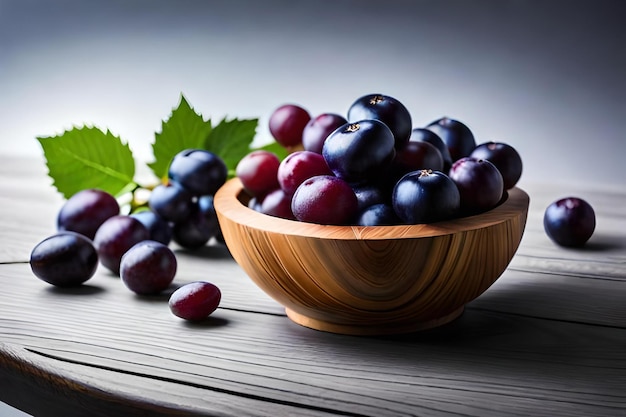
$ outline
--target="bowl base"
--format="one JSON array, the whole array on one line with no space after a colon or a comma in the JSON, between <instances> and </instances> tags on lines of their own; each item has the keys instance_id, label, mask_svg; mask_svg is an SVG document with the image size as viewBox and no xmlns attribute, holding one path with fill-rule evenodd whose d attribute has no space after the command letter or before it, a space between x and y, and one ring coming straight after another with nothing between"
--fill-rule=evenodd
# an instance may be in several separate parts
<instances>
[{"instance_id":1,"label":"bowl base","mask_svg":"<svg viewBox=\"0 0 626 417\"><path fill-rule=\"evenodd\" d=\"M321 331L349 335L373 336L382 335L389 335L411 333L434 328L448 323L459 317L464 312L464 306L442 317L424 322L402 321L377 325L366 324L364 325L355 325L336 323L311 318L295 312L287 308L285 310L289 319L302 326Z\"/></svg>"}]
</instances>

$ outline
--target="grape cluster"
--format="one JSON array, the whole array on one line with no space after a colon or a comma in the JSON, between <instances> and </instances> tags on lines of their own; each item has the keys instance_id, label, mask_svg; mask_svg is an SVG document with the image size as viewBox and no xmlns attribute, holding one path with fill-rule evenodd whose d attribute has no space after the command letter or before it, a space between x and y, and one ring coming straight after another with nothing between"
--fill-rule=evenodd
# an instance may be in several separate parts
<instances>
[{"instance_id":1,"label":"grape cluster","mask_svg":"<svg viewBox=\"0 0 626 417\"><path fill-rule=\"evenodd\" d=\"M295 104L285 104L276 109L269 118L270 131L277 142L289 150L290 154L281 161L270 151L254 151L244 157L237 166L236 173L250 197L249 207L265 214L312 223L342 225L384 225L429 223L484 212L497 206L504 198L507 190L515 186L522 174L522 159L514 148L502 142L486 142L477 146L473 133L468 126L457 120L445 117L421 127L413 128L410 111L399 101L387 95L371 94L357 98L349 108L345 117L334 113L322 113L313 119L305 108Z\"/></svg>"},{"instance_id":2,"label":"grape cluster","mask_svg":"<svg viewBox=\"0 0 626 417\"><path fill-rule=\"evenodd\" d=\"M203 246L214 238L219 242L223 242L213 202L214 193L226 182L228 172L225 164L221 158L209 151L197 149L189 149L176 154L169 166L167 180L152 188L147 205L143 210L121 215L121 207L113 196L101 190L93 189L82 190L68 199L61 208L57 216L57 233L41 241L31 252L30 264L35 276L55 286L74 286L82 284L93 276L99 263L114 274L118 275L125 286L136 294L149 295L161 293L169 287L173 281L177 271L177 259L169 244L173 241L183 248L194 249ZM176 312L183 308L195 320L207 315L217 308L221 295L218 288L211 284L204 287L202 295L183 297L179 291L173 314L186 318ZM202 297L210 300L211 311L201 302Z\"/></svg>"}]
</instances>

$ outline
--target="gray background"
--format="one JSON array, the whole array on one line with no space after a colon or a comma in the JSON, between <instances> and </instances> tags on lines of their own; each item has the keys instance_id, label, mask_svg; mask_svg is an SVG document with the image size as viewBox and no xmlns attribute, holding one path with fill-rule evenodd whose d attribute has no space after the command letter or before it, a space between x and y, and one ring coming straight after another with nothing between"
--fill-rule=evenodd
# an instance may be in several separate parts
<instances>
[{"instance_id":1,"label":"gray background","mask_svg":"<svg viewBox=\"0 0 626 417\"><path fill-rule=\"evenodd\" d=\"M0 154L43 156L35 137L52 135L76 125L91 124L112 130L130 144L139 163L151 161L153 136L183 93L194 107L208 119L260 117L257 143L270 141L267 119L274 108L287 102L300 103L314 115L328 111L345 113L352 101L363 94L378 92L396 97L410 109L416 128L445 115L460 119L471 127L480 143L489 140L505 141L518 149L526 164L522 181L549 181L563 183L563 194L575 182L623 189L626 176L622 160L626 155L626 84L623 77L626 73L626 8L621 0L557 1L488 0L284 1L173 1L60 1L0 0ZM0 403L0 416L8 414Z\"/></svg>"}]
</instances>

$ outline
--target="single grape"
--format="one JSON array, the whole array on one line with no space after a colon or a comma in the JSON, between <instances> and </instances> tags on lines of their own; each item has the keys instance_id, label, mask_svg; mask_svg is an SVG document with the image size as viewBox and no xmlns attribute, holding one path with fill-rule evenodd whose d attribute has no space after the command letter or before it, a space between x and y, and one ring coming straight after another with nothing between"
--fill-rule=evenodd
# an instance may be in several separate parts
<instances>
[{"instance_id":1,"label":"single grape","mask_svg":"<svg viewBox=\"0 0 626 417\"><path fill-rule=\"evenodd\" d=\"M404 147L396 151L396 155L393 161L391 169L391 174L394 179L398 179L407 173L418 170L425 170L442 171L444 167L444 161L438 149L433 145L424 141L409 141Z\"/></svg>"},{"instance_id":2,"label":"single grape","mask_svg":"<svg viewBox=\"0 0 626 417\"><path fill-rule=\"evenodd\" d=\"M515 148L505 143L497 142L489 142L478 145L469 156L476 159L484 159L488 160L496 166L502 175L504 183L504 188L507 190L513 188L517 183L521 177L523 166L521 157Z\"/></svg>"},{"instance_id":3,"label":"single grape","mask_svg":"<svg viewBox=\"0 0 626 417\"><path fill-rule=\"evenodd\" d=\"M198 281L186 284L174 291L170 297L168 304L171 311L174 315L183 319L191 321L197 321L205 319L213 313L217 308L221 300L221 292L219 288L213 284L208 282Z\"/></svg>"},{"instance_id":4,"label":"single grape","mask_svg":"<svg viewBox=\"0 0 626 417\"><path fill-rule=\"evenodd\" d=\"M168 288L175 276L177 268L177 260L172 250L162 243L150 240L144 240L134 245L122 256L120 264L120 276L122 281L127 288L136 293L142 295L157 294Z\"/></svg>"},{"instance_id":5,"label":"single grape","mask_svg":"<svg viewBox=\"0 0 626 417\"><path fill-rule=\"evenodd\" d=\"M458 215L461 202L459 191L454 183L447 175L438 171L423 170L409 173L400 179L394 188L392 198L392 205L399 218L407 224L416 224L429 223L451 219Z\"/></svg>"},{"instance_id":6,"label":"single grape","mask_svg":"<svg viewBox=\"0 0 626 417\"><path fill-rule=\"evenodd\" d=\"M321 154L322 152L323 144L326 139L332 132L346 123L347 123L347 119L340 115L332 113L323 113L312 119L308 122L303 131L302 138L302 142L304 150L315 152Z\"/></svg>"},{"instance_id":7,"label":"single grape","mask_svg":"<svg viewBox=\"0 0 626 417\"><path fill-rule=\"evenodd\" d=\"M447 145L443 141L436 133L431 130L423 128L414 128L411 133L410 141L427 142L436 147L440 152L444 163L442 172L447 174L453 162L450 152Z\"/></svg>"},{"instance_id":8,"label":"single grape","mask_svg":"<svg viewBox=\"0 0 626 417\"><path fill-rule=\"evenodd\" d=\"M358 206L358 202L353 190L348 183L338 177L326 175L321 175L310 178L302 183L298 188L293 196L291 205L292 211L297 220L311 223L340 225L349 223L353 219L356 214Z\"/></svg>"},{"instance_id":9,"label":"single grape","mask_svg":"<svg viewBox=\"0 0 626 417\"><path fill-rule=\"evenodd\" d=\"M97 189L86 189L76 193L66 200L59 212L57 218L57 231L73 231L81 234L91 239L93 239L97 230L104 221L109 218L120 213L120 208L118 203L114 197L107 192Z\"/></svg>"},{"instance_id":10,"label":"single grape","mask_svg":"<svg viewBox=\"0 0 626 417\"><path fill-rule=\"evenodd\" d=\"M302 144L302 137L304 129L311 117L307 110L295 104L285 104L276 109L270 116L269 121L269 129L276 142L287 148L292 148Z\"/></svg>"},{"instance_id":11,"label":"single grape","mask_svg":"<svg viewBox=\"0 0 626 417\"><path fill-rule=\"evenodd\" d=\"M126 251L136 244L149 238L149 233L145 226L138 220L130 216L124 215L117 215L106 220L97 231L94 239L94 243L101 263L108 269L118 275L120 271L120 263L122 257Z\"/></svg>"},{"instance_id":12,"label":"single grape","mask_svg":"<svg viewBox=\"0 0 626 417\"><path fill-rule=\"evenodd\" d=\"M193 204L193 194L175 183L169 183L167 184L161 184L157 186L151 191L148 202L149 208L167 221L175 223L184 220L191 212Z\"/></svg>"},{"instance_id":13,"label":"single grape","mask_svg":"<svg viewBox=\"0 0 626 417\"><path fill-rule=\"evenodd\" d=\"M297 151L290 154L280 163L277 173L277 178L281 189L289 196L293 195L298 186L307 179L317 175L333 175L325 160L321 154L305 150L303 151Z\"/></svg>"},{"instance_id":14,"label":"single grape","mask_svg":"<svg viewBox=\"0 0 626 417\"><path fill-rule=\"evenodd\" d=\"M469 156L476 146L474 135L467 125L457 120L446 117L443 117L429 124L426 128L437 134L447 146L453 162L465 157Z\"/></svg>"},{"instance_id":15,"label":"single grape","mask_svg":"<svg viewBox=\"0 0 626 417\"><path fill-rule=\"evenodd\" d=\"M146 227L149 233L149 239L157 241L166 245L170 243L172 236L172 225L152 210L144 210L142 211L133 213L131 216L137 219Z\"/></svg>"},{"instance_id":16,"label":"single grape","mask_svg":"<svg viewBox=\"0 0 626 417\"><path fill-rule=\"evenodd\" d=\"M35 276L50 284L61 287L78 286L92 277L96 273L98 262L98 254L90 239L79 233L64 231L51 236L38 243L31 252L30 259L30 265Z\"/></svg>"},{"instance_id":17,"label":"single grape","mask_svg":"<svg viewBox=\"0 0 626 417\"><path fill-rule=\"evenodd\" d=\"M261 213L277 217L291 220L295 219L294 215L291 208L292 196L287 194L284 190L278 188L265 196L260 204L259 210Z\"/></svg>"},{"instance_id":18,"label":"single grape","mask_svg":"<svg viewBox=\"0 0 626 417\"><path fill-rule=\"evenodd\" d=\"M358 211L361 211L366 208L373 205L382 203L389 204L391 203L391 189L383 182L378 181L353 185L351 186L357 198L358 206Z\"/></svg>"},{"instance_id":19,"label":"single grape","mask_svg":"<svg viewBox=\"0 0 626 417\"><path fill-rule=\"evenodd\" d=\"M596 226L596 218L595 213L591 205L586 201L578 197L566 197L558 200L550 204L545 211L543 221L545 230L549 238L558 245L568 247L576 247L583 246L592 236Z\"/></svg>"},{"instance_id":20,"label":"single grape","mask_svg":"<svg viewBox=\"0 0 626 417\"><path fill-rule=\"evenodd\" d=\"M412 127L412 120L408 109L400 102L396 99L392 97L380 94L368 94L357 99L350 107L348 111L348 120L353 123L366 119L374 119L383 122L392 132L396 149L402 148L410 138Z\"/></svg>"},{"instance_id":21,"label":"single grape","mask_svg":"<svg viewBox=\"0 0 626 417\"><path fill-rule=\"evenodd\" d=\"M213 205L213 195L206 195L199 198L188 217L181 221L176 223L173 228L173 240L181 246L190 249L195 249L203 246L213 237L219 232L219 225L216 212Z\"/></svg>"},{"instance_id":22,"label":"single grape","mask_svg":"<svg viewBox=\"0 0 626 417\"><path fill-rule=\"evenodd\" d=\"M375 204L364 209L358 215L355 224L362 226L373 226L394 225L401 224L401 221L390 204Z\"/></svg>"},{"instance_id":23,"label":"single grape","mask_svg":"<svg viewBox=\"0 0 626 417\"><path fill-rule=\"evenodd\" d=\"M229 171L221 158L215 154L209 151L198 149L187 149L175 155L169 167L168 176L172 181L177 183L192 194L197 195L207 195L214 194L225 182Z\"/></svg>"},{"instance_id":24,"label":"single grape","mask_svg":"<svg viewBox=\"0 0 626 417\"><path fill-rule=\"evenodd\" d=\"M260 197L279 187L277 175L280 161L277 155L271 152L264 150L255 150L245 155L238 163L236 167L236 175L240 180L245 190L253 197Z\"/></svg>"},{"instance_id":25,"label":"single grape","mask_svg":"<svg viewBox=\"0 0 626 417\"><path fill-rule=\"evenodd\" d=\"M334 175L350 183L367 182L372 179L380 177L390 166L395 156L394 139L392 132L385 124L377 120L362 120L357 122L345 124L330 135L324 143L322 154Z\"/></svg>"},{"instance_id":26,"label":"single grape","mask_svg":"<svg viewBox=\"0 0 626 417\"><path fill-rule=\"evenodd\" d=\"M462 209L465 215L480 213L494 208L502 199L504 192L504 184L502 176L497 168L492 163L487 160L481 160L469 157L465 157L455 161L451 168L449 175L457 186L460 192Z\"/></svg>"}]
</instances>

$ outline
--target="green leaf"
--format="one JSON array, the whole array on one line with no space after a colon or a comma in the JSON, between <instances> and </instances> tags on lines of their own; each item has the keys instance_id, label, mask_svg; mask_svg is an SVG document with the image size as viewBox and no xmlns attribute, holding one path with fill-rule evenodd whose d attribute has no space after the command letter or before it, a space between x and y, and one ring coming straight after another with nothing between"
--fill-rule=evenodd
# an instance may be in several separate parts
<instances>
[{"instance_id":1,"label":"green leaf","mask_svg":"<svg viewBox=\"0 0 626 417\"><path fill-rule=\"evenodd\" d=\"M104 132L96 127L76 127L58 136L46 137L36 137L43 149L49 173L57 190L67 198L79 191L89 188L98 188L113 195L117 195L134 184L135 165L132 153L128 145L121 142L120 138L115 136L109 131Z\"/></svg>"},{"instance_id":2,"label":"green leaf","mask_svg":"<svg viewBox=\"0 0 626 417\"><path fill-rule=\"evenodd\" d=\"M219 156L225 163L229 171L229 176L233 177L236 166L241 159L251 151L251 144L255 136L258 123L258 119L237 119L227 120L224 118L213 128L204 145L204 149L212 152Z\"/></svg>"},{"instance_id":3,"label":"green leaf","mask_svg":"<svg viewBox=\"0 0 626 417\"><path fill-rule=\"evenodd\" d=\"M177 108L173 110L168 120L162 122L162 128L161 133L155 133L155 141L152 146L153 150L154 162L147 164L158 178L166 177L170 162L177 153L186 149L202 149L206 141L212 130L211 120L206 120L190 106L185 97L181 95L181 99Z\"/></svg>"}]
</instances>

